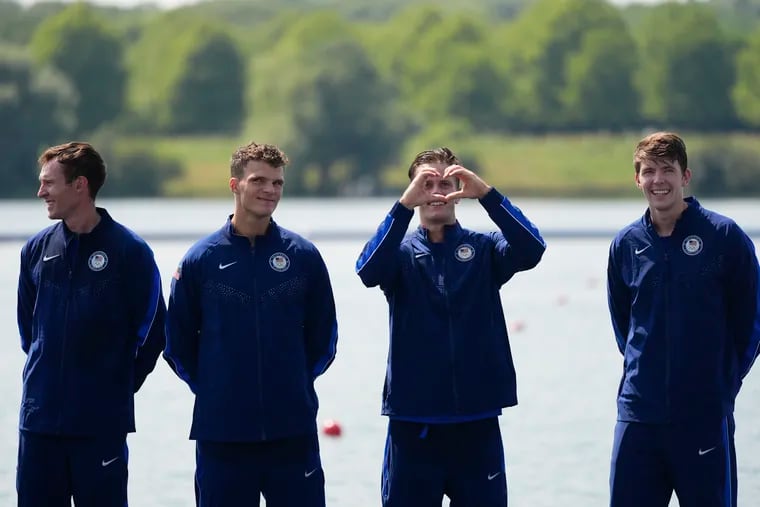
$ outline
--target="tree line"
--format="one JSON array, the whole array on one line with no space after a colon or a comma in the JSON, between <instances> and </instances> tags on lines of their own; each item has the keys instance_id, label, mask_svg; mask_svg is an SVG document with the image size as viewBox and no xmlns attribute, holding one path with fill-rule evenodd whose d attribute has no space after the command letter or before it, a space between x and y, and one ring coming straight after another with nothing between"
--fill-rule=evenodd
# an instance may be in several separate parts
<instances>
[{"instance_id":1,"label":"tree line","mask_svg":"<svg viewBox=\"0 0 760 507\"><path fill-rule=\"evenodd\" d=\"M760 0L715 0L705 3L670 3L621 9L601 0L480 1L475 4L453 0L434 5L397 2L289 0L273 8L269 2L209 2L165 12L149 8L119 9L80 4L39 4L27 10L8 0L0 0L0 140L5 156L0 171L6 182L0 195L21 195L41 146L72 138L89 138L103 148L109 164L110 191L158 196L165 180L177 174L181 167L150 152L118 149L122 136L234 135L263 129L296 160L309 161L289 177L289 193L333 195L378 191L383 185L381 168L405 155L404 140L450 139L465 135L527 133L616 132L653 127L706 132L756 131L760 123Z\"/></svg>"}]
</instances>

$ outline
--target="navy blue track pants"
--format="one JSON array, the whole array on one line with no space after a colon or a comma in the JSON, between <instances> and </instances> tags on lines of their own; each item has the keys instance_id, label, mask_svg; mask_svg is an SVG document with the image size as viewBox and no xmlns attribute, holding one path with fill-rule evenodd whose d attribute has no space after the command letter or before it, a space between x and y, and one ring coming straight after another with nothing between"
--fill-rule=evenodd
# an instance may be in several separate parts
<instances>
[{"instance_id":1,"label":"navy blue track pants","mask_svg":"<svg viewBox=\"0 0 760 507\"><path fill-rule=\"evenodd\" d=\"M298 437L259 442L222 442L196 441L196 466L195 483L196 507L259 507L260 495L264 496L267 507L325 507L324 475L321 465L317 433Z\"/></svg>"},{"instance_id":2,"label":"navy blue track pants","mask_svg":"<svg viewBox=\"0 0 760 507\"><path fill-rule=\"evenodd\" d=\"M477 421L451 424L429 424L391 420L389 422L382 476L382 506L387 507L441 507L444 495L450 498L450 507L507 507L507 487L503 444L497 417Z\"/></svg>"},{"instance_id":3,"label":"navy blue track pants","mask_svg":"<svg viewBox=\"0 0 760 507\"><path fill-rule=\"evenodd\" d=\"M19 438L18 463L16 484L18 497L18 507L70 507L72 498L76 507L127 507L128 451L125 435L102 437L66 437L40 434L21 430Z\"/></svg>"},{"instance_id":4,"label":"navy blue track pants","mask_svg":"<svg viewBox=\"0 0 760 507\"><path fill-rule=\"evenodd\" d=\"M632 422L618 422L615 429L610 478L611 507L667 507L674 491L681 507L736 507L736 456L734 444L734 421L732 416L720 419L682 423L660 424L648 424Z\"/></svg>"}]
</instances>

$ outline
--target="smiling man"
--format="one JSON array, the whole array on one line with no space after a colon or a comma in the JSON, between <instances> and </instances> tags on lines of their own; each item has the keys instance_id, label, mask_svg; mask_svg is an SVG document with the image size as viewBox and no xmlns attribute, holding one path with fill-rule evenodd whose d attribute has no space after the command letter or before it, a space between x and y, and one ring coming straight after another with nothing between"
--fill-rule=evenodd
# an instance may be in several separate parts
<instances>
[{"instance_id":1,"label":"smiling man","mask_svg":"<svg viewBox=\"0 0 760 507\"><path fill-rule=\"evenodd\" d=\"M89 143L73 142L49 148L41 155L38 197L44 200L49 218L58 222L33 236L22 249L18 294L18 321L23 351L28 355L24 371L17 476L18 507L69 507L72 500L77 507L126 507L127 501L128 452L126 434L135 431L134 395L152 370L164 346L164 304L159 273L150 247L136 234L113 220L105 209L95 206L95 199L106 178L106 166L99 153Z\"/></svg>"},{"instance_id":2,"label":"smiling man","mask_svg":"<svg viewBox=\"0 0 760 507\"><path fill-rule=\"evenodd\" d=\"M546 248L539 231L509 200L465 167L447 147L420 152L409 167L410 184L364 248L356 263L356 272L367 287L380 286L388 302L390 315L390 342L382 411L389 419L382 479L382 504L386 507L440 507L444 494L455 506L504 507L508 503L504 453L498 418L503 408L517 404L515 372L499 290L515 273L536 267ZM500 231L482 234L463 228L456 219L455 208L461 198L476 198ZM416 207L419 211L420 226L409 236L405 236Z\"/></svg>"},{"instance_id":3,"label":"smiling man","mask_svg":"<svg viewBox=\"0 0 760 507\"><path fill-rule=\"evenodd\" d=\"M286 155L274 145L251 143L236 150L232 157L229 187L234 199L234 211L222 228L196 243L185 255L172 281L167 322L166 360L196 395L190 438L196 440L196 500L198 507L223 507L258 504L262 493L268 505L291 507L325 507L325 495L316 424L318 402L313 381L330 367L336 352L337 328L334 300L326 266L313 243L275 223L272 216L282 196Z\"/></svg>"},{"instance_id":4,"label":"smiling man","mask_svg":"<svg viewBox=\"0 0 760 507\"><path fill-rule=\"evenodd\" d=\"M735 507L737 485L733 411L736 396L760 349L760 298L757 260L752 242L734 221L702 207L694 197L684 198L684 190L691 178L684 141L673 133L658 132L641 140L634 151L635 181L649 204L644 216L620 231L610 247L608 267L608 301L617 345L624 358L624 369L618 392L618 420L615 431L610 480L611 507L667 507L674 490L682 506Z\"/></svg>"}]
</instances>

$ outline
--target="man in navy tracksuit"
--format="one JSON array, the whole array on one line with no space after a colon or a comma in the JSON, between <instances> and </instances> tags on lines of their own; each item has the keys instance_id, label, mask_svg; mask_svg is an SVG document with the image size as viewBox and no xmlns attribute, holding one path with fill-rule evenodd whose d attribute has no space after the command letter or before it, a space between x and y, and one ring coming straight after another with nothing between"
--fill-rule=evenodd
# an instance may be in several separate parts
<instances>
[{"instance_id":1,"label":"man in navy tracksuit","mask_svg":"<svg viewBox=\"0 0 760 507\"><path fill-rule=\"evenodd\" d=\"M234 197L234 212L221 229L198 242L185 254L172 282L167 321L167 360L196 396L190 439L196 440L196 503L202 507L258 506L261 493L270 507L324 507L324 475L321 467L316 424L318 401L313 381L329 367L336 353L337 329L334 300L327 269L316 247L306 239L277 225L271 217L282 195L286 155L273 145L251 143L233 153L229 185Z\"/></svg>"},{"instance_id":2,"label":"man in navy tracksuit","mask_svg":"<svg viewBox=\"0 0 760 507\"><path fill-rule=\"evenodd\" d=\"M682 507L736 507L736 466L733 409L743 379L757 357L760 345L760 298L757 260L752 242L733 220L703 208L695 198L684 199L684 188L690 181L685 144L676 134L658 132L641 140L634 153L635 181L649 202L645 216L620 231L610 247L608 270L608 301L617 344L624 357L624 371L618 393L618 420L615 430L610 481L612 507L666 507L674 490Z\"/></svg>"},{"instance_id":3,"label":"man in navy tracksuit","mask_svg":"<svg viewBox=\"0 0 760 507\"><path fill-rule=\"evenodd\" d=\"M76 507L125 507L127 503L127 433L135 430L134 395L152 370L164 346L164 304L159 273L150 248L136 234L114 221L104 209L95 207L94 200L107 175L102 158L88 143L69 143L47 149L40 158L39 197L45 201L49 218L61 220L32 237L22 249L18 294L18 321L22 348L28 357L24 368L17 478L18 506L23 507L70 507L72 496Z\"/></svg>"},{"instance_id":4,"label":"man in navy tracksuit","mask_svg":"<svg viewBox=\"0 0 760 507\"><path fill-rule=\"evenodd\" d=\"M546 246L537 228L508 199L460 164L456 157L447 147L419 153L409 168L410 185L365 246L357 261L356 271L366 286L380 286L388 300L390 316L390 346L383 398L383 414L390 416L381 487L384 507L440 507L444 494L458 507L503 507L508 504L503 445L498 420L502 408L517 404L515 374L499 290L516 272L534 268L542 257ZM455 217L455 206L460 198L476 198L500 230L485 235L462 228ZM415 208L419 209L420 228L405 238Z\"/></svg>"}]
</instances>

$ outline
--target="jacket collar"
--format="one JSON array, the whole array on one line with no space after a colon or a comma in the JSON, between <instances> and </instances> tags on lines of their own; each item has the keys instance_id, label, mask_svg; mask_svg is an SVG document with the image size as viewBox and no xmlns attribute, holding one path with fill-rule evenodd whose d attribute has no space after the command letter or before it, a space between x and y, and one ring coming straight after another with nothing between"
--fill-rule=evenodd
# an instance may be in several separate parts
<instances>
[{"instance_id":1,"label":"jacket collar","mask_svg":"<svg viewBox=\"0 0 760 507\"><path fill-rule=\"evenodd\" d=\"M689 220L693 217L699 214L702 207L698 200L694 196L684 198L684 201L687 205L687 207L676 221L676 229L679 224ZM642 225L646 228L653 228L650 211L647 207L647 209L642 217Z\"/></svg>"},{"instance_id":2,"label":"jacket collar","mask_svg":"<svg viewBox=\"0 0 760 507\"><path fill-rule=\"evenodd\" d=\"M236 244L245 245L246 247L250 247L250 242L247 237L237 234L231 221L233 215L229 214L222 230L223 236L232 244ZM270 222L264 235L260 236L256 236L256 241L266 241L276 236L279 229L279 227L271 217Z\"/></svg>"},{"instance_id":3,"label":"jacket collar","mask_svg":"<svg viewBox=\"0 0 760 507\"><path fill-rule=\"evenodd\" d=\"M93 230L86 234L92 235L96 235L100 233L100 231L107 229L114 222L112 218L105 208L96 207L96 211L100 216L100 220L93 229ZM79 236L80 235L71 231L63 220L60 221L65 238L68 240L75 236Z\"/></svg>"}]
</instances>

